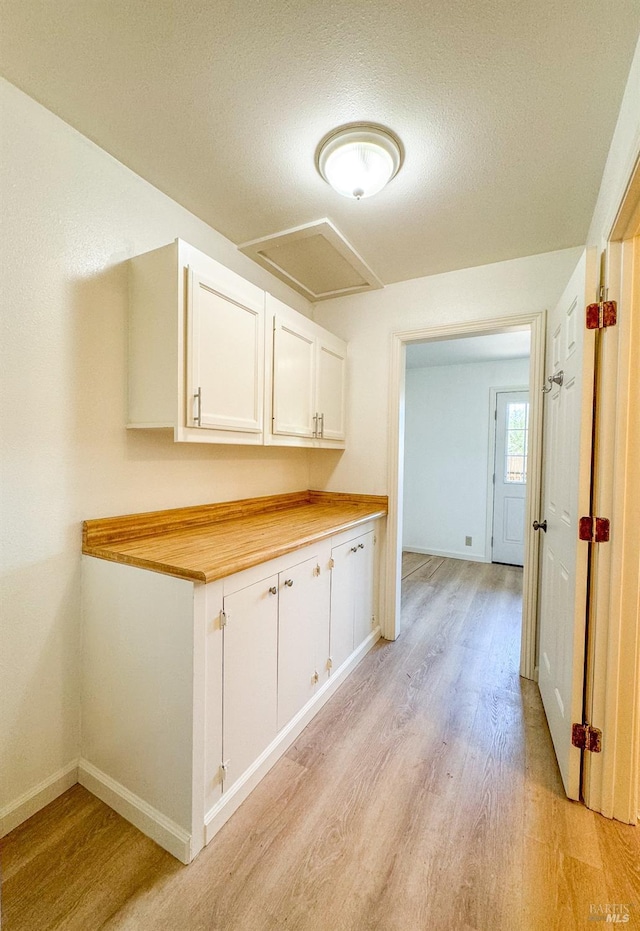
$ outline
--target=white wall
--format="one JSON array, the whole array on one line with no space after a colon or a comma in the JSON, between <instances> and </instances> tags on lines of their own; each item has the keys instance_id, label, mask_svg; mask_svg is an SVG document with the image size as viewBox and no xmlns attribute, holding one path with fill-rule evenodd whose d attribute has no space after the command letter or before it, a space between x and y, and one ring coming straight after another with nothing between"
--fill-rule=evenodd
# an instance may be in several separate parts
<instances>
[{"instance_id":1,"label":"white wall","mask_svg":"<svg viewBox=\"0 0 640 931\"><path fill-rule=\"evenodd\" d=\"M527 386L529 378L529 359L520 359L408 369L406 374L403 549L462 558L490 561L491 553L486 551L487 529L487 495L489 472L493 467L493 459L489 449L490 407L490 388ZM472 537L472 546L465 547L465 536Z\"/></svg>"},{"instance_id":2,"label":"white wall","mask_svg":"<svg viewBox=\"0 0 640 931\"><path fill-rule=\"evenodd\" d=\"M313 319L349 341L349 381L347 394L348 442L344 456L328 454L324 459L314 451L311 458L311 483L313 487L376 494L388 494L388 447L389 383L392 333L536 312L555 305L583 250L575 248L393 284L380 291L332 300L316 305Z\"/></svg>"},{"instance_id":3,"label":"white wall","mask_svg":"<svg viewBox=\"0 0 640 931\"><path fill-rule=\"evenodd\" d=\"M618 117L587 239L587 245L594 245L604 249L635 165L640 155L640 40L635 53Z\"/></svg>"},{"instance_id":4,"label":"white wall","mask_svg":"<svg viewBox=\"0 0 640 931\"><path fill-rule=\"evenodd\" d=\"M297 490L310 485L306 451L174 445L169 432L125 431L127 258L181 237L308 314L308 303L236 251L236 247L9 84L0 85L2 132L2 305L0 378L2 463L0 497L2 564L0 690L0 813L74 761L79 747L78 686L81 520L87 518Z\"/></svg>"}]
</instances>

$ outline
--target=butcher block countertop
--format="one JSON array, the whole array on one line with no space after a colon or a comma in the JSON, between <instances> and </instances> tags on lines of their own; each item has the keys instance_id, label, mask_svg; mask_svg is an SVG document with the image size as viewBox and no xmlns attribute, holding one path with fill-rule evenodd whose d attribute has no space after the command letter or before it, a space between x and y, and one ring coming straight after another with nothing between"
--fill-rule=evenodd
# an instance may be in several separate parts
<instances>
[{"instance_id":1,"label":"butcher block countertop","mask_svg":"<svg viewBox=\"0 0 640 931\"><path fill-rule=\"evenodd\" d=\"M386 514L388 501L387 496L368 496L312 491L303 492L84 521L82 553L198 582L208 582L231 575Z\"/></svg>"}]
</instances>

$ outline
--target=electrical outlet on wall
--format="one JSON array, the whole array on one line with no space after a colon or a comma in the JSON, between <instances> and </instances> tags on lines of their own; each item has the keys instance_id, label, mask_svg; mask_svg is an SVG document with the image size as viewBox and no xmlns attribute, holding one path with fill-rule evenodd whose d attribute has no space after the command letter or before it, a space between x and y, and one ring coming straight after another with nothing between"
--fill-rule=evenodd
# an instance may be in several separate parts
<instances>
[{"instance_id":1,"label":"electrical outlet on wall","mask_svg":"<svg viewBox=\"0 0 640 931\"><path fill-rule=\"evenodd\" d=\"M465 539L465 546L472 546L472 537L470 536L466 536Z\"/></svg>"}]
</instances>

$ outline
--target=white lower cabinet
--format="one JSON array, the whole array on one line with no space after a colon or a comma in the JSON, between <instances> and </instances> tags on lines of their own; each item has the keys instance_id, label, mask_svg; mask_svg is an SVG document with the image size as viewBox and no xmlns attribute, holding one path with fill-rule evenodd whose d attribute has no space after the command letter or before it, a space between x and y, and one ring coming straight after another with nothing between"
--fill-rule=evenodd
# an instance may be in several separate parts
<instances>
[{"instance_id":1,"label":"white lower cabinet","mask_svg":"<svg viewBox=\"0 0 640 931\"><path fill-rule=\"evenodd\" d=\"M252 765L275 738L277 734L313 697L320 684L328 679L330 578L328 560L324 553L316 553L311 558L234 591L229 590L246 580L244 573L226 580L222 616L222 654L223 672L221 777L224 791L228 791L240 776Z\"/></svg>"},{"instance_id":2,"label":"white lower cabinet","mask_svg":"<svg viewBox=\"0 0 640 931\"><path fill-rule=\"evenodd\" d=\"M271 576L240 590L224 596L223 661L223 691L222 770L225 789L230 787L258 757L276 736L277 728L278 608L278 576Z\"/></svg>"},{"instance_id":3,"label":"white lower cabinet","mask_svg":"<svg viewBox=\"0 0 640 931\"><path fill-rule=\"evenodd\" d=\"M372 530L333 547L331 551L332 567L330 646L330 661L333 669L339 669L358 646L368 637L375 626L374 588L375 534Z\"/></svg>"},{"instance_id":4,"label":"white lower cabinet","mask_svg":"<svg viewBox=\"0 0 640 931\"><path fill-rule=\"evenodd\" d=\"M305 561L280 575L279 599L278 682L278 729L283 728L311 700L318 689L328 680L330 579L326 554Z\"/></svg>"},{"instance_id":5,"label":"white lower cabinet","mask_svg":"<svg viewBox=\"0 0 640 931\"><path fill-rule=\"evenodd\" d=\"M204 585L88 556L83 557L83 642L82 755L79 766L79 781L184 863L190 861L228 819L307 724L380 634L373 623L376 574L373 521L353 533L345 532L221 580Z\"/></svg>"}]
</instances>

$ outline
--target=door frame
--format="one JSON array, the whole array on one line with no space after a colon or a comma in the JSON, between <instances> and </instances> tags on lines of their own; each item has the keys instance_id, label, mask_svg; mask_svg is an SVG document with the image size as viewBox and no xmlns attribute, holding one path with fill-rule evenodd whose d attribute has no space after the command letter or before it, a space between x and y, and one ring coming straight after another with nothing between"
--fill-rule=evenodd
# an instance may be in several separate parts
<instances>
[{"instance_id":1,"label":"door frame","mask_svg":"<svg viewBox=\"0 0 640 931\"><path fill-rule=\"evenodd\" d=\"M530 408L530 479L527 486L525 517L527 532L525 539L525 561L523 579L523 609L520 674L529 679L536 679L537 625L537 591L539 548L539 535L532 531L531 524L539 515L541 488L543 406L541 393L544 382L546 315L544 311L398 332L391 334L391 352L389 398L389 429L388 452L389 498L385 576L385 637L393 641L399 636L401 627L400 615L402 540L402 528L406 347L409 343L491 335L516 330L531 330L531 342L529 376Z\"/></svg>"},{"instance_id":2,"label":"door frame","mask_svg":"<svg viewBox=\"0 0 640 931\"><path fill-rule=\"evenodd\" d=\"M640 445L640 430L637 413L640 403L640 161L637 163L607 239L605 275L607 298L618 301L618 325L603 332L600 359L595 498L595 513L611 518L611 543L596 548L592 565L590 640L588 655L588 710L590 723L602 730L602 754L586 754L583 791L586 805L608 817L635 824L640 813L640 562L640 489L637 477L637 452Z\"/></svg>"},{"instance_id":3,"label":"door frame","mask_svg":"<svg viewBox=\"0 0 640 931\"><path fill-rule=\"evenodd\" d=\"M487 478L487 505L485 551L489 554L487 562L493 562L493 543L492 545L495 502L495 483L492 478L496 473L496 449L497 427L496 415L498 394L517 392L526 392L529 396L530 403L530 390L528 386L490 387L489 447L489 454L488 461L490 465Z\"/></svg>"}]
</instances>

